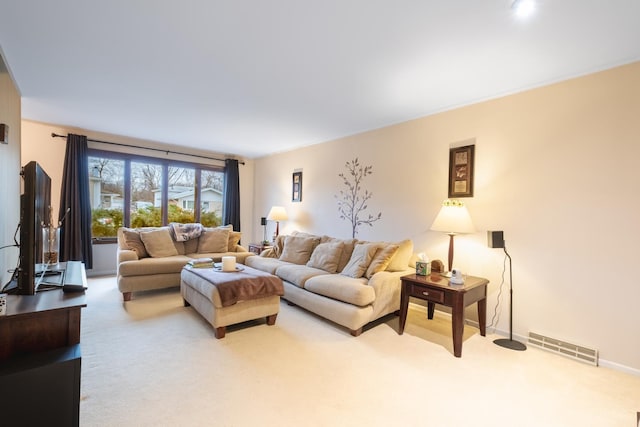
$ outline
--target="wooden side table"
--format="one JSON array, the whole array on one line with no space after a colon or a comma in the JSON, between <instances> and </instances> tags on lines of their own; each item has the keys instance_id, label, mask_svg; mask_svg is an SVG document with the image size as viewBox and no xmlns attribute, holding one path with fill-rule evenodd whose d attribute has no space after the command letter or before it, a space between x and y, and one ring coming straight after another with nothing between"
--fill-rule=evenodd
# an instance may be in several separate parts
<instances>
[{"instance_id":1,"label":"wooden side table","mask_svg":"<svg viewBox=\"0 0 640 427\"><path fill-rule=\"evenodd\" d=\"M433 319L435 304L440 304L452 308L452 329L454 352L455 357L461 357L464 325L464 313L465 307L477 301L479 325L481 337L486 335L486 299L488 280L480 277L467 276L463 285L452 285L446 277L434 274L426 276L411 275L402 276L401 302L398 334L403 335L408 310L409 298L414 297L428 302L428 319Z\"/></svg>"},{"instance_id":2,"label":"wooden side table","mask_svg":"<svg viewBox=\"0 0 640 427\"><path fill-rule=\"evenodd\" d=\"M262 243L250 243L248 248L249 252L259 255L261 254L261 252L272 247L271 245Z\"/></svg>"}]
</instances>

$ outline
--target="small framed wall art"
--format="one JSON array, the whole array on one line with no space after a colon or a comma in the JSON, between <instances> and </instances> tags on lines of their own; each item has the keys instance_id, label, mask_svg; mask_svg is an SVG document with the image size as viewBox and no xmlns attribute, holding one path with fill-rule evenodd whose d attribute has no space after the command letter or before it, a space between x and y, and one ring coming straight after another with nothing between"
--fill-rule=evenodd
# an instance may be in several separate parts
<instances>
[{"instance_id":1,"label":"small framed wall art","mask_svg":"<svg viewBox=\"0 0 640 427\"><path fill-rule=\"evenodd\" d=\"M292 202L302 202L302 171L299 172L294 172L292 175Z\"/></svg>"},{"instance_id":2,"label":"small framed wall art","mask_svg":"<svg viewBox=\"0 0 640 427\"><path fill-rule=\"evenodd\" d=\"M475 145L468 145L450 149L449 164L449 179L448 198L473 197L473 186Z\"/></svg>"}]
</instances>

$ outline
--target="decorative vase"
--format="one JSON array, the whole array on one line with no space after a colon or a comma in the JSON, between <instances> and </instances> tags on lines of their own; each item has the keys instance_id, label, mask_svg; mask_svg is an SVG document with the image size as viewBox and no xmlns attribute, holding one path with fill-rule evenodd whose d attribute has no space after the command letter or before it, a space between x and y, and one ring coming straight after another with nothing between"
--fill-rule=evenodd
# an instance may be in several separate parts
<instances>
[{"instance_id":1,"label":"decorative vase","mask_svg":"<svg viewBox=\"0 0 640 427\"><path fill-rule=\"evenodd\" d=\"M60 228L54 227L42 227L43 239L43 263L51 265L56 265L59 261L59 252L60 232Z\"/></svg>"}]
</instances>

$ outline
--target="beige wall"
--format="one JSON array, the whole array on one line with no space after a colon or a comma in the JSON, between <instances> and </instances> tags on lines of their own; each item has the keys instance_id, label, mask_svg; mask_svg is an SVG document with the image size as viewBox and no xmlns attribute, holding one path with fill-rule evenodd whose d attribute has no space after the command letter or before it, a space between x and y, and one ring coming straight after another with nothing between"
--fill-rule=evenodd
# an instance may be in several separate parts
<instances>
[{"instance_id":1,"label":"beige wall","mask_svg":"<svg viewBox=\"0 0 640 427\"><path fill-rule=\"evenodd\" d=\"M0 50L0 123L4 124L9 126L9 144L0 144L0 200L4 201L0 210L0 246L10 245L14 243L14 236L19 220L20 196L21 191L20 164L21 131L20 127L21 107L20 94L10 75L4 61L1 49ZM6 271L17 267L19 251L17 247L8 247L0 251L0 287L4 286L11 278L11 274Z\"/></svg>"},{"instance_id":2,"label":"beige wall","mask_svg":"<svg viewBox=\"0 0 640 427\"><path fill-rule=\"evenodd\" d=\"M345 171L344 164L357 156L363 165L373 165L373 174L366 178L363 186L374 193L367 212L382 212L382 220L362 229L358 237L369 240L397 240L409 237L415 240L417 251L424 251L431 258L447 259L448 236L428 230L447 194L448 149L461 141L476 140L475 197L465 199L478 232L456 238L455 266L468 273L491 279L488 315L490 322L501 280L504 252L486 247L486 230L504 230L507 247L513 259L514 311L514 333L525 336L532 331L599 349L603 364L619 364L640 373L640 326L636 316L640 295L640 282L634 268L638 255L637 243L640 232L640 181L635 170L640 153L640 62L626 66L333 141L255 160L255 216L265 215L271 205L284 205L291 219L281 225L286 233L296 229L345 237L352 233L349 223L339 219L335 196L343 186L338 174ZM291 203L291 173L303 170L303 202ZM503 298L498 330L508 331L508 298ZM257 227L254 239L261 240L262 230ZM508 296L508 276L503 295Z\"/></svg>"},{"instance_id":3,"label":"beige wall","mask_svg":"<svg viewBox=\"0 0 640 427\"><path fill-rule=\"evenodd\" d=\"M54 217L58 217L58 212L65 151L65 139L51 137L52 133L64 135L71 133L82 134L91 139L152 148L160 148L177 152L223 158L225 156L200 150L192 150L184 148L160 144L156 142L108 134L87 130L23 120L22 125L22 158L24 163L35 159L52 178L52 205L54 212ZM241 206L241 229L246 236L253 235L252 207L253 161L247 160L244 166L240 166ZM115 245L94 245L94 266L93 271L88 271L88 275L114 274L116 270L116 264ZM94 143L90 142L89 147L99 149L144 155L156 157L163 157L167 154L146 150ZM172 159L222 166L224 163L186 156L170 154Z\"/></svg>"}]
</instances>

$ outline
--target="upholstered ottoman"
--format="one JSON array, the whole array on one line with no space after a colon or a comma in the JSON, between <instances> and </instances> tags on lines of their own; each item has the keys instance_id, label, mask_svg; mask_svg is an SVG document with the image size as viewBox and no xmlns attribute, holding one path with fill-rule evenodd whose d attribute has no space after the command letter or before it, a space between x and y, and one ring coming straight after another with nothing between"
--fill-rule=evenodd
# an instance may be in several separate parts
<instances>
[{"instance_id":1,"label":"upholstered ottoman","mask_svg":"<svg viewBox=\"0 0 640 427\"><path fill-rule=\"evenodd\" d=\"M211 324L214 328L215 337L219 339L224 337L226 332L226 326L250 320L266 317L268 325L274 325L279 311L280 297L285 294L281 279L271 274L238 264L238 271L230 272L224 272L211 268L194 268L188 265L182 269L180 287L185 307L191 306Z\"/></svg>"}]
</instances>

